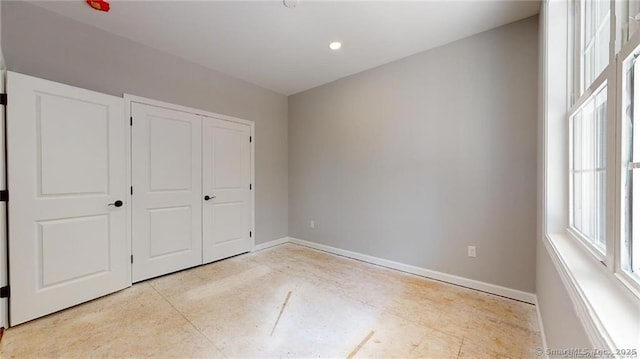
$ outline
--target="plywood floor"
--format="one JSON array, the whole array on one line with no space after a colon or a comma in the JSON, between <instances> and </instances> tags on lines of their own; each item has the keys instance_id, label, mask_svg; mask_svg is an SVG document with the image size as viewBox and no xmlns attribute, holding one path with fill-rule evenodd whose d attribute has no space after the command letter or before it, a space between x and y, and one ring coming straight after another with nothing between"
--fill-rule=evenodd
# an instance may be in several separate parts
<instances>
[{"instance_id":1,"label":"plywood floor","mask_svg":"<svg viewBox=\"0 0 640 359\"><path fill-rule=\"evenodd\" d=\"M541 343L534 306L527 304L375 266L292 244L284 245L237 257L137 284L130 288L76 307L7 330L0 344L0 355L5 358L48 357L177 357L334 357L517 358L532 358Z\"/></svg>"}]
</instances>

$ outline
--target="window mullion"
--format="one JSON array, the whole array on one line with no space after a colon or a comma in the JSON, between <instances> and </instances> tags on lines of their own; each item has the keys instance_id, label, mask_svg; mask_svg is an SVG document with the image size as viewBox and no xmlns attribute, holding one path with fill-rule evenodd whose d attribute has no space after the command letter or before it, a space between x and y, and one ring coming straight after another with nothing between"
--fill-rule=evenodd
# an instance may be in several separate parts
<instances>
[{"instance_id":1,"label":"window mullion","mask_svg":"<svg viewBox=\"0 0 640 359\"><path fill-rule=\"evenodd\" d=\"M607 97L605 150L606 172L606 184L604 189L606 195L605 204L605 233L604 244L607 249L605 253L605 263L609 272L615 273L615 260L616 252L615 248L616 228L616 210L619 200L616 196L617 178L619 172L617 170L619 163L616 163L618 142L616 140L617 127L616 108L615 104L617 100L618 90L618 85L615 62L616 15L615 0L611 0L609 4L609 38L607 43L608 55L607 57L608 61L607 68L604 72L607 76Z\"/></svg>"},{"instance_id":2,"label":"window mullion","mask_svg":"<svg viewBox=\"0 0 640 359\"><path fill-rule=\"evenodd\" d=\"M620 263L622 260L622 256L626 256L631 266L631 270L636 273L640 273L640 263L636 263L640 260L640 243L636 242L634 246L634 240L640 236L634 235L633 226L631 232L632 237L630 240L631 242L628 247L622 245L622 241L624 237L620 237L619 253ZM633 96L634 111L633 116L634 134L631 136L635 143L635 134L638 134L638 138L640 138L640 128L636 128L636 126L640 126L640 111L635 111L635 104L640 102L640 91L634 91ZM633 86L634 90L640 88L640 61L636 61L633 66L634 76L633 80L634 80ZM632 146L632 150L631 161L640 161L640 154ZM637 206L640 210L640 193L638 193L638 201L632 200L632 204L637 204ZM639 175L636 171L632 171L632 179ZM626 252L627 248L629 253L623 253L623 248ZM640 217L637 223L640 223Z\"/></svg>"}]
</instances>

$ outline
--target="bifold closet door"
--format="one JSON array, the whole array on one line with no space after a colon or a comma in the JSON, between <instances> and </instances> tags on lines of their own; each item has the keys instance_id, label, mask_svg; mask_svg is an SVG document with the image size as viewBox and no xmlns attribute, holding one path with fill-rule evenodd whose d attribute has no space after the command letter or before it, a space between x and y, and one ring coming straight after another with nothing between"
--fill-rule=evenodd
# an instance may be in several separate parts
<instances>
[{"instance_id":1,"label":"bifold closet door","mask_svg":"<svg viewBox=\"0 0 640 359\"><path fill-rule=\"evenodd\" d=\"M132 182L133 186L132 205L133 281L135 282L198 265L202 263L201 192L201 117L193 114L133 102L131 106L132 122Z\"/></svg>"},{"instance_id":2,"label":"bifold closet door","mask_svg":"<svg viewBox=\"0 0 640 359\"><path fill-rule=\"evenodd\" d=\"M250 194L251 176L251 145L250 140L251 130L249 125L213 118L203 117L203 195L205 200L203 204L203 262L207 263L242 253L250 251L252 247L251 228L251 198Z\"/></svg>"},{"instance_id":3,"label":"bifold closet door","mask_svg":"<svg viewBox=\"0 0 640 359\"><path fill-rule=\"evenodd\" d=\"M7 108L8 183L11 195L9 206L10 319L13 326L130 286L129 259L130 248L128 244L127 227L126 141L128 134L122 99L115 97L19 74L9 72L7 87L10 102Z\"/></svg>"}]
</instances>

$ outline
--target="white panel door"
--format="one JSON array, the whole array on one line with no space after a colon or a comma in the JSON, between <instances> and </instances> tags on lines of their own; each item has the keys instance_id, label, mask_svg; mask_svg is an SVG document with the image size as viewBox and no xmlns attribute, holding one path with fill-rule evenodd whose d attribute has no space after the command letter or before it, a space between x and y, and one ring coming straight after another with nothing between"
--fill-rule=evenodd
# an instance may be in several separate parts
<instances>
[{"instance_id":1,"label":"white panel door","mask_svg":"<svg viewBox=\"0 0 640 359\"><path fill-rule=\"evenodd\" d=\"M7 85L10 103L7 107L8 157L8 183L11 196L9 204L9 229L10 283L11 287L10 310L11 325L18 324L92 299L130 286L129 248L126 226L127 210L126 159L126 144L127 132L122 99L115 97L10 72Z\"/></svg>"},{"instance_id":2,"label":"white panel door","mask_svg":"<svg viewBox=\"0 0 640 359\"><path fill-rule=\"evenodd\" d=\"M133 281L135 282L202 264L201 199L201 117L193 114L133 102L131 110L133 119L132 134L132 180L133 188L132 203Z\"/></svg>"},{"instance_id":3,"label":"white panel door","mask_svg":"<svg viewBox=\"0 0 640 359\"><path fill-rule=\"evenodd\" d=\"M250 251L252 247L252 241L250 237L251 225L251 203L250 199L251 161L250 126L243 124L207 117L203 117L203 229L203 262L207 263L242 253Z\"/></svg>"}]
</instances>

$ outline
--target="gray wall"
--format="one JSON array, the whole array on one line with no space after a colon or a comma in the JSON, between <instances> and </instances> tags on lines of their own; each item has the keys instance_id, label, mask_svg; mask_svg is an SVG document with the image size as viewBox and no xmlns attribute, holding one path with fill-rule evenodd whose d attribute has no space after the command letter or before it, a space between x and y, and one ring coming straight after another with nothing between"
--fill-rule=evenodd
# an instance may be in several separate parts
<instances>
[{"instance_id":1,"label":"gray wall","mask_svg":"<svg viewBox=\"0 0 640 359\"><path fill-rule=\"evenodd\" d=\"M530 292L535 290L537 78L538 54L538 18L532 17L289 97L289 235L295 237L404 263ZM477 258L467 258L467 245L477 245ZM309 220L316 220L316 229L310 229Z\"/></svg>"},{"instance_id":2,"label":"gray wall","mask_svg":"<svg viewBox=\"0 0 640 359\"><path fill-rule=\"evenodd\" d=\"M256 127L256 242L259 243L287 236L288 231L287 138L287 97L153 49L61 16L27 3L14 1L2 1L2 45L9 70L118 96L128 93L255 121Z\"/></svg>"}]
</instances>

